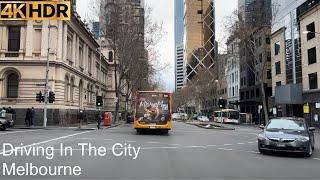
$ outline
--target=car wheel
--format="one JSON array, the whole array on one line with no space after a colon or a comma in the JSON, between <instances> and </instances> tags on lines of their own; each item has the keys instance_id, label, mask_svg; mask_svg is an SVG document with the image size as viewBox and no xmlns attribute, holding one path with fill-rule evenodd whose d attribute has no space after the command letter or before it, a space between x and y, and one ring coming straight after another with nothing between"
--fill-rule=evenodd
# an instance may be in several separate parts
<instances>
[{"instance_id":1,"label":"car wheel","mask_svg":"<svg viewBox=\"0 0 320 180\"><path fill-rule=\"evenodd\" d=\"M308 150L305 155L307 156L305 157L311 157L313 154L313 150L311 142L308 149Z\"/></svg>"},{"instance_id":2,"label":"car wheel","mask_svg":"<svg viewBox=\"0 0 320 180\"><path fill-rule=\"evenodd\" d=\"M6 129L5 125L4 127L3 125L0 130L3 131L7 130Z\"/></svg>"}]
</instances>

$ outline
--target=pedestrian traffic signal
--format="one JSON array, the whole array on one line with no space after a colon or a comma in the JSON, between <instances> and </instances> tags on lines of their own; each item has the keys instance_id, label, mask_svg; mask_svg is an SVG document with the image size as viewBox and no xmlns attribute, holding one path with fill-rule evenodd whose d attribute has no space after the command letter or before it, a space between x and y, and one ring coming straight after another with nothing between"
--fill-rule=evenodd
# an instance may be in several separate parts
<instances>
[{"instance_id":1,"label":"pedestrian traffic signal","mask_svg":"<svg viewBox=\"0 0 320 180\"><path fill-rule=\"evenodd\" d=\"M226 105L227 103L225 99L219 99L218 104L219 108L221 109L225 109L226 107Z\"/></svg>"},{"instance_id":2,"label":"pedestrian traffic signal","mask_svg":"<svg viewBox=\"0 0 320 180\"><path fill-rule=\"evenodd\" d=\"M55 93L51 91L49 93L49 103L53 103L55 100Z\"/></svg>"},{"instance_id":3,"label":"pedestrian traffic signal","mask_svg":"<svg viewBox=\"0 0 320 180\"><path fill-rule=\"evenodd\" d=\"M103 105L103 97L101 96L96 96L96 106L98 107L102 107Z\"/></svg>"},{"instance_id":4,"label":"pedestrian traffic signal","mask_svg":"<svg viewBox=\"0 0 320 180\"><path fill-rule=\"evenodd\" d=\"M36 101L39 102L44 102L44 95L43 97L42 92L40 92L36 94Z\"/></svg>"}]
</instances>

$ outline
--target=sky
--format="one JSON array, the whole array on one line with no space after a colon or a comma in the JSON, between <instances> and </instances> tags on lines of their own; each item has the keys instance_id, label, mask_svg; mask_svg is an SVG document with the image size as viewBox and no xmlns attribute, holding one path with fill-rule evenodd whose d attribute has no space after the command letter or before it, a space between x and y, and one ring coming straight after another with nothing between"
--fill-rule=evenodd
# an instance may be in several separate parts
<instances>
[{"instance_id":1,"label":"sky","mask_svg":"<svg viewBox=\"0 0 320 180\"><path fill-rule=\"evenodd\" d=\"M159 77L164 84L164 88L169 91L173 91L175 89L174 60L175 62L174 47L174 0L145 0L146 5L153 9L152 15L152 19L156 22L162 22L164 27L165 34L162 40L157 47L159 56L160 64L168 66L163 71L159 72L157 76ZM225 29L223 23L226 16L230 15L237 7L237 0L216 0L216 39L219 43L219 52L222 52L226 49L225 44L227 36L228 35L224 33ZM87 17L88 13L87 7L89 6L90 0L77 0L77 10L81 17Z\"/></svg>"}]
</instances>

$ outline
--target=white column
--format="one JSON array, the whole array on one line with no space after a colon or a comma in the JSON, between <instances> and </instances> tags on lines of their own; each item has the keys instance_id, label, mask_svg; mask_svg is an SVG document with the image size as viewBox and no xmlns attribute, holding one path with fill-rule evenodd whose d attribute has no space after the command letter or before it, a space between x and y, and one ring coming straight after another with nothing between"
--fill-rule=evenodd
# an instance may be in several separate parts
<instances>
[{"instance_id":1,"label":"white column","mask_svg":"<svg viewBox=\"0 0 320 180\"><path fill-rule=\"evenodd\" d=\"M20 41L20 52L24 52L25 47L26 43L25 45L26 39L26 34L25 30L26 32L26 27L22 26L21 28Z\"/></svg>"},{"instance_id":2,"label":"white column","mask_svg":"<svg viewBox=\"0 0 320 180\"><path fill-rule=\"evenodd\" d=\"M67 60L67 55L68 51L67 53L68 49L67 45L68 31L68 25L65 23L63 23L63 46L62 53L63 51L62 55L63 53L62 58L62 60L65 61Z\"/></svg>"},{"instance_id":3,"label":"white column","mask_svg":"<svg viewBox=\"0 0 320 180\"><path fill-rule=\"evenodd\" d=\"M65 60L62 57L63 52L62 52L64 45L65 43L66 45L67 41L63 41L63 32L64 30L63 25L63 21L58 21L58 31L57 36L58 34L57 50L57 60Z\"/></svg>"},{"instance_id":4,"label":"white column","mask_svg":"<svg viewBox=\"0 0 320 180\"><path fill-rule=\"evenodd\" d=\"M34 32L33 27L33 21L29 20L28 22L27 20L26 38L26 52L25 56L28 58L32 58L33 48L33 36Z\"/></svg>"},{"instance_id":5,"label":"white column","mask_svg":"<svg viewBox=\"0 0 320 180\"><path fill-rule=\"evenodd\" d=\"M48 29L49 21L43 21L42 24L43 22L42 29L41 45L41 57L47 58L45 57L47 57L48 45Z\"/></svg>"},{"instance_id":6,"label":"white column","mask_svg":"<svg viewBox=\"0 0 320 180\"><path fill-rule=\"evenodd\" d=\"M6 27L0 26L0 40L1 38L0 45L0 53L2 51L3 47L3 43L2 42L5 37L4 35L3 37L3 29Z\"/></svg>"},{"instance_id":7,"label":"white column","mask_svg":"<svg viewBox=\"0 0 320 180\"><path fill-rule=\"evenodd\" d=\"M50 32L49 42L50 48L50 54L51 60L56 60L57 58L58 42L58 21L54 20L56 21L50 21L50 30L49 28Z\"/></svg>"},{"instance_id":8,"label":"white column","mask_svg":"<svg viewBox=\"0 0 320 180\"><path fill-rule=\"evenodd\" d=\"M76 35L74 32L72 39L73 37L72 42L72 61L74 64L75 67L76 65Z\"/></svg>"},{"instance_id":9,"label":"white column","mask_svg":"<svg viewBox=\"0 0 320 180\"><path fill-rule=\"evenodd\" d=\"M75 50L75 66L78 67L80 62L79 61L79 38L80 37L76 36L76 46L74 50Z\"/></svg>"}]
</instances>

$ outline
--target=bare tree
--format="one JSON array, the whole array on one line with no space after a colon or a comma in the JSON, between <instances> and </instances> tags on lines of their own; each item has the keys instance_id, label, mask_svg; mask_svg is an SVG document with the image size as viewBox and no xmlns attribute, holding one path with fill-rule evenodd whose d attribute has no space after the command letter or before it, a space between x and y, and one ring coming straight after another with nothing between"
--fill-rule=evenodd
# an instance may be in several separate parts
<instances>
[{"instance_id":1,"label":"bare tree","mask_svg":"<svg viewBox=\"0 0 320 180\"><path fill-rule=\"evenodd\" d=\"M117 1L91 0L91 9L94 15L100 17L100 24L102 31L102 36L107 39L114 53L115 61L117 62L115 67L116 85L116 97L125 96L126 105L128 105L133 93L138 90L149 90L158 86L157 81L154 81L154 77L160 68L158 67L156 63L159 57L156 51L156 46L161 40L163 33L162 23L152 22L151 16L152 8L149 7L143 8L132 4L132 2L127 0L123 1ZM119 104L119 97L116 106L116 112L115 119L118 120Z\"/></svg>"},{"instance_id":2,"label":"bare tree","mask_svg":"<svg viewBox=\"0 0 320 180\"><path fill-rule=\"evenodd\" d=\"M239 45L240 49L239 48L240 57L239 59L241 64L248 68L255 79L256 84L260 85L262 100L263 109L264 115L264 122L269 122L267 101L268 101L265 89L265 84L270 83L267 77L267 70L271 69L269 60L271 59L270 44L271 43L263 42L262 41L270 40L272 23L274 19L277 12L277 6L273 4L269 7L265 5L265 1L254 0L249 8L251 11L249 12L235 11L232 15L228 17L225 23L226 29L230 29L230 36L232 36L240 41ZM249 13L249 16L246 16L246 13Z\"/></svg>"}]
</instances>

